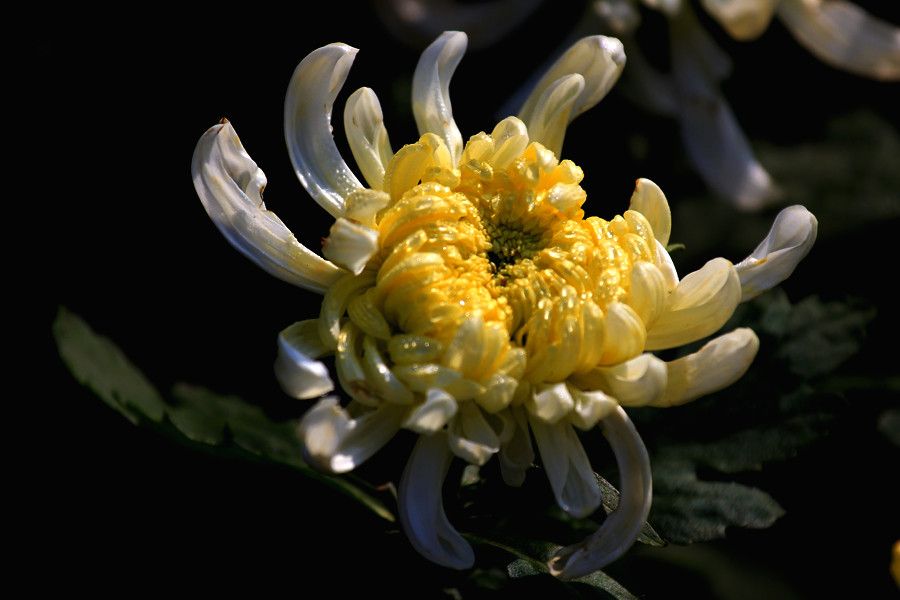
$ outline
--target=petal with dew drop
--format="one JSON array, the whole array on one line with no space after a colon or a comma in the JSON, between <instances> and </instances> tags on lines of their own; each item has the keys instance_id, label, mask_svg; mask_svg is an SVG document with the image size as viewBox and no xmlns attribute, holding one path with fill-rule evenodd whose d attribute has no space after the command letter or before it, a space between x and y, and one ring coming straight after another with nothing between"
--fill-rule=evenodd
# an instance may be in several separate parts
<instances>
[{"instance_id":1,"label":"petal with dew drop","mask_svg":"<svg viewBox=\"0 0 900 600\"><path fill-rule=\"evenodd\" d=\"M299 433L304 441L306 457L313 466L330 473L346 473L357 467L383 447L399 430L407 408L397 404L387 402L356 417L351 417L349 413L340 407L336 398L328 397L319 401L302 417L299 427Z\"/></svg>"},{"instance_id":2,"label":"petal with dew drop","mask_svg":"<svg viewBox=\"0 0 900 600\"><path fill-rule=\"evenodd\" d=\"M419 437L402 475L398 491L399 515L402 527L414 548L421 554L439 565L457 569L465 569L474 565L474 553L471 547L451 525L444 512L442 490L445 477L453 457L448 445L447 434L443 431L430 435L423 435Z\"/></svg>"},{"instance_id":3,"label":"petal with dew drop","mask_svg":"<svg viewBox=\"0 0 900 600\"><path fill-rule=\"evenodd\" d=\"M427 133L435 133L443 140L451 155L453 166L458 166L463 147L462 136L453 118L449 93L449 82L466 49L467 37L465 33L457 31L444 33L423 52L413 75L412 99L414 116L420 135Z\"/></svg>"},{"instance_id":4,"label":"petal with dew drop","mask_svg":"<svg viewBox=\"0 0 900 600\"><path fill-rule=\"evenodd\" d=\"M576 73L583 77L584 86L570 106L566 122L562 124L562 130L580 114L594 106L609 92L621 73L625 63L625 55L622 43L617 39L599 35L582 38L566 51L540 79L518 112L519 118L527 125L532 141L538 141L559 156L565 131L555 132L559 140L559 148L544 143L543 139L534 137L532 130L533 124L546 120L539 115L547 108L543 103L546 91L562 78Z\"/></svg>"},{"instance_id":5,"label":"petal with dew drop","mask_svg":"<svg viewBox=\"0 0 900 600\"><path fill-rule=\"evenodd\" d=\"M680 405L729 386L740 378L747 371L757 352L760 343L756 335L750 328L740 328L713 339L696 352L666 364L667 374L667 382L664 394L651 405L658 406L669 406Z\"/></svg>"},{"instance_id":6,"label":"petal with dew drop","mask_svg":"<svg viewBox=\"0 0 900 600\"><path fill-rule=\"evenodd\" d=\"M780 19L797 40L822 61L838 68L863 76L885 81L900 81L900 28L874 17L855 4L839 0L785 0L779 3L777 11Z\"/></svg>"},{"instance_id":7,"label":"petal with dew drop","mask_svg":"<svg viewBox=\"0 0 900 600\"><path fill-rule=\"evenodd\" d=\"M331 117L334 101L346 78L358 50L345 44L335 43L320 48L307 55L296 68L289 84L284 106L284 131L290 158L298 178L311 196L335 218L343 216L345 198L353 191L363 187L341 156L332 134Z\"/></svg>"},{"instance_id":8,"label":"petal with dew drop","mask_svg":"<svg viewBox=\"0 0 900 600\"><path fill-rule=\"evenodd\" d=\"M284 391L290 396L299 399L312 399L334 390L334 384L324 363L316 359L331 353L318 334L317 319L312 319L295 323L282 331L278 337L278 351L274 369L276 378Z\"/></svg>"},{"instance_id":9,"label":"petal with dew drop","mask_svg":"<svg viewBox=\"0 0 900 600\"><path fill-rule=\"evenodd\" d=\"M550 425L540 418L529 414L529 421L550 484L559 507L567 513L577 518L587 517L599 507L601 500L601 494L587 455L571 424L565 420Z\"/></svg>"},{"instance_id":10,"label":"petal with dew drop","mask_svg":"<svg viewBox=\"0 0 900 600\"><path fill-rule=\"evenodd\" d=\"M340 216L331 227L329 236L323 242L323 256L337 265L346 269L355 275L359 275L363 270L371 257L378 251L378 231L346 218Z\"/></svg>"},{"instance_id":11,"label":"petal with dew drop","mask_svg":"<svg viewBox=\"0 0 900 600\"><path fill-rule=\"evenodd\" d=\"M632 546L646 522L652 499L652 484L649 459L645 446L623 408L618 408L600 422L601 431L608 441L615 455L620 476L620 495L618 507L608 515L601 526L590 536L580 543L562 548L548 563L552 574L563 580L575 579L595 572L619 557Z\"/></svg>"},{"instance_id":12,"label":"petal with dew drop","mask_svg":"<svg viewBox=\"0 0 900 600\"><path fill-rule=\"evenodd\" d=\"M652 228L654 237L663 247L668 246L672 222L670 208L663 192L655 183L647 179L638 179L633 193L631 197L629 209L641 213L647 220Z\"/></svg>"},{"instance_id":13,"label":"petal with dew drop","mask_svg":"<svg viewBox=\"0 0 900 600\"><path fill-rule=\"evenodd\" d=\"M700 269L684 277L666 299L666 308L647 333L646 350L658 350L680 346L700 339L715 332L730 318L741 299L741 284L734 266L725 258L717 258L709 261Z\"/></svg>"},{"instance_id":14,"label":"petal with dew drop","mask_svg":"<svg viewBox=\"0 0 900 600\"><path fill-rule=\"evenodd\" d=\"M209 129L200 139L193 154L192 175L196 191L212 221L231 244L243 254L269 273L289 283L315 292L324 293L345 272L300 244L276 214L266 209L262 199L262 192L266 184L266 177L246 152L231 124L224 121Z\"/></svg>"},{"instance_id":15,"label":"petal with dew drop","mask_svg":"<svg viewBox=\"0 0 900 600\"><path fill-rule=\"evenodd\" d=\"M789 277L801 260L809 253L817 236L817 218L803 206L796 205L784 209L778 214L768 235L750 255L735 266L743 291L742 302L749 300L770 289Z\"/></svg>"},{"instance_id":16,"label":"petal with dew drop","mask_svg":"<svg viewBox=\"0 0 900 600\"><path fill-rule=\"evenodd\" d=\"M376 94L369 88L360 88L349 97L345 106L344 117L344 126L350 149L363 176L371 189L382 190L385 168L393 155L387 130L383 121L383 113Z\"/></svg>"}]
</instances>

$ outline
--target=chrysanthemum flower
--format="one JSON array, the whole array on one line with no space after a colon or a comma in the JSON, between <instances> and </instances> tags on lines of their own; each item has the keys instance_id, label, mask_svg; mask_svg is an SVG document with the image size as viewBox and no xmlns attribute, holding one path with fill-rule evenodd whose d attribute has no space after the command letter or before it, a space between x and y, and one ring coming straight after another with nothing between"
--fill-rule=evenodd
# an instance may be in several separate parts
<instances>
[{"instance_id":1,"label":"chrysanthemum flower","mask_svg":"<svg viewBox=\"0 0 900 600\"><path fill-rule=\"evenodd\" d=\"M666 250L672 219L661 189L648 180L638 180L628 211L609 220L585 216L581 168L559 157L567 124L607 94L626 61L619 40L598 36L582 39L545 75L520 113L464 141L453 119L448 91L450 78L466 49L466 34L448 31L424 51L413 77L413 107L421 138L393 152L375 93L364 87L349 97L344 114L345 131L365 186L342 159L331 135L330 114L357 50L343 44L331 44L309 54L295 70L286 99L285 128L290 155L301 183L335 219L320 256L303 246L261 200L266 177L246 153L230 123L224 121L210 128L198 143L192 166L195 187L211 218L232 244L269 272L300 287L325 294L318 317L297 322L281 332L275 373L286 392L297 399L319 398L302 418L301 429L310 463L329 473L349 472L379 450L402 428L420 435L400 481L398 501L402 526L416 550L436 563L460 569L473 565L473 550L444 516L442 483L454 457L479 466L496 456L506 483L520 486L535 458L532 435L559 507L578 518L597 510L602 498L578 432L599 427L616 454L622 488L619 506L588 540L560 551L549 566L561 578L579 577L602 567L630 547L646 520L652 494L647 453L623 406L674 406L729 385L747 371L759 344L752 330L741 328L712 339L698 351L667 363L651 352L692 343L717 332L740 303L786 278L815 241L816 221L802 206L783 210L765 241L739 265L719 257L680 279ZM336 377L348 401L342 404L322 357L334 355Z\"/></svg>"}]
</instances>

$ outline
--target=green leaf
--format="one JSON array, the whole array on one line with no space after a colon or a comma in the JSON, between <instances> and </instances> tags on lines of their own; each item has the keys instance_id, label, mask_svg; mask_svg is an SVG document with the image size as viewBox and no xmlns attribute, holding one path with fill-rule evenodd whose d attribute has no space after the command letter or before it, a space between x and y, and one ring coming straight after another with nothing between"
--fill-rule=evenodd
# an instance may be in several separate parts
<instances>
[{"instance_id":1,"label":"green leaf","mask_svg":"<svg viewBox=\"0 0 900 600\"><path fill-rule=\"evenodd\" d=\"M723 538L728 527L756 528L760 529L769 527L786 512L769 494L759 489L735 482L702 481L698 478L695 463L687 459L674 457L663 459L654 464L654 500L650 516L663 532L666 539L677 544L684 544Z\"/></svg>"},{"instance_id":2,"label":"green leaf","mask_svg":"<svg viewBox=\"0 0 900 600\"><path fill-rule=\"evenodd\" d=\"M149 381L108 338L97 334L80 318L61 306L52 326L60 356L77 381L92 390L107 404L137 425L143 417L157 423L163 419L166 408L165 402L157 390Z\"/></svg>"},{"instance_id":3,"label":"green leaf","mask_svg":"<svg viewBox=\"0 0 900 600\"><path fill-rule=\"evenodd\" d=\"M319 473L308 466L303 458L303 444L297 433L297 420L271 421L262 409L235 396L222 396L202 387L185 384L176 384L171 401L167 401L141 372L111 340L94 332L81 318L61 306L52 327L61 357L75 378L95 392L104 402L122 414L134 424L152 424L165 433L186 438L192 442L225 452L232 449L291 466L307 476L323 483L352 498L385 520L393 523L397 518L377 496L377 490L353 476L332 476Z\"/></svg>"}]
</instances>

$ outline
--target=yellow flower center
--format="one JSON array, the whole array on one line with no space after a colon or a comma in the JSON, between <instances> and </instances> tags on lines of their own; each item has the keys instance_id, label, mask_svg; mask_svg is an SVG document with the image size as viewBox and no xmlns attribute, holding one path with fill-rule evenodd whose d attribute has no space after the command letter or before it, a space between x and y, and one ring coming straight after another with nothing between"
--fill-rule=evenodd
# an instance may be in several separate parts
<instances>
[{"instance_id":1,"label":"yellow flower center","mask_svg":"<svg viewBox=\"0 0 900 600\"><path fill-rule=\"evenodd\" d=\"M349 275L331 290L323 306L324 326L336 334L340 373L342 351L370 377L353 376L353 368L346 368L342 379L359 393L374 380L397 378L414 393L437 387L450 391L457 399L476 398L489 413L507 406L520 379L533 384L560 382L572 374L631 358L644 350L645 323L640 307L629 307L632 268L639 260L656 264L656 243L650 226L642 215L632 210L609 221L583 215L582 170L568 160L560 161L545 147L533 142L517 153L484 133L474 136L465 147L459 166L453 165L444 143L432 133L398 151L386 169L383 194L391 196L375 220L380 247L359 276ZM349 319L336 323L345 306Z\"/></svg>"}]
</instances>

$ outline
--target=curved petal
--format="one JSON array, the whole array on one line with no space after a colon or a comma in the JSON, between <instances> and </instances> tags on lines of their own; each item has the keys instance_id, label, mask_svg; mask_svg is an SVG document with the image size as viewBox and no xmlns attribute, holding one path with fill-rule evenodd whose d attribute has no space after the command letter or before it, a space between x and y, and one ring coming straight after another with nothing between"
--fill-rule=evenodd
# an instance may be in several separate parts
<instances>
[{"instance_id":1,"label":"curved petal","mask_svg":"<svg viewBox=\"0 0 900 600\"><path fill-rule=\"evenodd\" d=\"M776 0L702 0L702 4L706 11L735 39L745 41L757 38L768 28L776 8Z\"/></svg>"},{"instance_id":2,"label":"curved petal","mask_svg":"<svg viewBox=\"0 0 900 600\"><path fill-rule=\"evenodd\" d=\"M595 532L581 543L563 548L548 562L552 574L562 579L573 579L587 575L610 563L628 550L637 538L647 519L652 501L652 485L649 459L645 446L624 410L620 407L600 422L602 433L607 439L615 454L620 475L620 496L618 506Z\"/></svg>"},{"instance_id":3,"label":"curved petal","mask_svg":"<svg viewBox=\"0 0 900 600\"><path fill-rule=\"evenodd\" d=\"M672 223L671 211L666 198L662 191L654 182L643 178L637 180L634 191L631 197L629 209L639 212L646 218L652 229L654 237L663 247L668 246Z\"/></svg>"},{"instance_id":4,"label":"curved petal","mask_svg":"<svg viewBox=\"0 0 900 600\"><path fill-rule=\"evenodd\" d=\"M739 379L747 371L757 352L759 344L756 334L749 328L740 328L718 337L706 344L696 352L666 364L667 376L665 392L657 401L650 403L655 406L670 406L679 405L727 387Z\"/></svg>"},{"instance_id":5,"label":"curved petal","mask_svg":"<svg viewBox=\"0 0 900 600\"><path fill-rule=\"evenodd\" d=\"M680 346L700 339L717 331L730 318L742 298L741 284L736 271L732 264L724 258L716 258L706 263L701 269L690 274L683 278L669 295L666 301L666 308L647 333L646 350L658 350Z\"/></svg>"},{"instance_id":6,"label":"curved petal","mask_svg":"<svg viewBox=\"0 0 900 600\"><path fill-rule=\"evenodd\" d=\"M331 227L329 235L323 242L323 256L356 275L361 273L370 259L379 249L378 242L379 232L350 219L339 217Z\"/></svg>"},{"instance_id":7,"label":"curved petal","mask_svg":"<svg viewBox=\"0 0 900 600\"><path fill-rule=\"evenodd\" d=\"M532 140L537 141L559 156L566 126L579 115L597 104L609 91L616 82L624 67L625 59L624 47L618 39L600 35L596 35L580 39L562 55L539 80L522 107L518 112L519 117L526 125ZM559 80L577 73L583 77L584 85L575 97L569 103L570 107L565 122L559 124L559 130L540 132L542 136L559 140L557 145L545 143L543 137L535 137L533 130L540 122L550 122L541 114L550 106L544 103L548 99L547 91L558 84ZM557 111L558 107L553 107L553 112Z\"/></svg>"},{"instance_id":8,"label":"curved petal","mask_svg":"<svg viewBox=\"0 0 900 600\"><path fill-rule=\"evenodd\" d=\"M404 420L403 427L420 434L434 434L443 428L457 414L458 406L454 397L442 389L432 388L425 393L425 401L415 407Z\"/></svg>"},{"instance_id":9,"label":"curved petal","mask_svg":"<svg viewBox=\"0 0 900 600\"><path fill-rule=\"evenodd\" d=\"M546 88L536 104L535 112L529 119L526 124L530 141L537 141L559 157L561 151L567 126L572 121L570 117L575 103L584 89L585 83L584 78L579 74L575 73L561 77Z\"/></svg>"},{"instance_id":10,"label":"curved petal","mask_svg":"<svg viewBox=\"0 0 900 600\"><path fill-rule=\"evenodd\" d=\"M299 180L313 198L334 217L343 216L345 199L352 191L363 187L340 155L333 138L331 122L333 103L343 84L358 50L345 44L335 43L320 48L307 55L296 68L289 84L284 106L284 131L290 157Z\"/></svg>"},{"instance_id":11,"label":"curved petal","mask_svg":"<svg viewBox=\"0 0 900 600\"><path fill-rule=\"evenodd\" d=\"M334 384L324 363L316 359L331 353L318 334L318 325L316 319L297 322L280 332L278 339L278 351L274 369L276 378L284 391L289 395L298 399L312 399L334 390Z\"/></svg>"},{"instance_id":12,"label":"curved petal","mask_svg":"<svg viewBox=\"0 0 900 600\"><path fill-rule=\"evenodd\" d=\"M463 147L463 139L453 118L449 93L449 82L466 49L467 35L456 30L444 33L423 52L414 73L412 91L412 100L414 116L420 135L427 133L434 133L441 137L449 150L454 166L458 166Z\"/></svg>"},{"instance_id":13,"label":"curved petal","mask_svg":"<svg viewBox=\"0 0 900 600\"><path fill-rule=\"evenodd\" d=\"M401 478L398 491L399 518L403 529L414 548L425 557L440 565L457 569L465 569L474 565L474 551L449 522L444 511L442 493L443 482L452 460L446 433L439 432L432 435L423 435L419 437Z\"/></svg>"},{"instance_id":14,"label":"curved petal","mask_svg":"<svg viewBox=\"0 0 900 600\"><path fill-rule=\"evenodd\" d=\"M332 473L343 473L351 471L373 455L391 439L399 430L406 408L401 405L385 402L355 418L341 408L336 397L328 397L321 400L303 415L299 427L299 433L305 443L305 456L310 464L324 471Z\"/></svg>"},{"instance_id":15,"label":"curved petal","mask_svg":"<svg viewBox=\"0 0 900 600\"><path fill-rule=\"evenodd\" d=\"M231 124L224 120L208 130L198 142L192 158L192 176L195 189L211 219L230 243L243 254L269 273L289 283L322 294L342 275L343 271L302 245L275 214L267 210L262 200L262 192L266 184L266 177L246 152Z\"/></svg>"},{"instance_id":16,"label":"curved petal","mask_svg":"<svg viewBox=\"0 0 900 600\"><path fill-rule=\"evenodd\" d=\"M601 501L601 493L586 453L571 423L565 420L552 425L545 422L540 418L529 415L529 421L550 484L559 507L569 514L577 518L586 517L597 509Z\"/></svg>"},{"instance_id":17,"label":"curved petal","mask_svg":"<svg viewBox=\"0 0 900 600\"><path fill-rule=\"evenodd\" d=\"M796 205L784 209L778 214L768 235L750 255L735 266L743 290L742 302L753 298L777 285L791 274L799 263L810 251L817 237L817 219L803 206Z\"/></svg>"},{"instance_id":18,"label":"curved petal","mask_svg":"<svg viewBox=\"0 0 900 600\"><path fill-rule=\"evenodd\" d=\"M459 406L459 411L448 429L448 440L450 449L453 453L471 464L484 465L500 448L500 441L498 436L486 419L478 405L472 402L462 402Z\"/></svg>"},{"instance_id":19,"label":"curved petal","mask_svg":"<svg viewBox=\"0 0 900 600\"><path fill-rule=\"evenodd\" d=\"M383 113L376 94L369 88L360 88L349 97L345 106L344 117L344 128L352 154L363 176L371 189L382 190L385 168L393 155L387 131L383 121Z\"/></svg>"},{"instance_id":20,"label":"curved petal","mask_svg":"<svg viewBox=\"0 0 900 600\"><path fill-rule=\"evenodd\" d=\"M610 367L598 367L573 379L575 383L584 387L601 390L609 394L622 406L637 406L657 404L667 388L667 374L666 363L652 354L646 353L627 361Z\"/></svg>"},{"instance_id":21,"label":"curved petal","mask_svg":"<svg viewBox=\"0 0 900 600\"><path fill-rule=\"evenodd\" d=\"M886 81L900 81L900 28L872 16L855 4L839 0L785 0L778 5L778 15L797 40L822 61L838 68L863 76Z\"/></svg>"},{"instance_id":22,"label":"curved petal","mask_svg":"<svg viewBox=\"0 0 900 600\"><path fill-rule=\"evenodd\" d=\"M507 485L518 487L524 483L527 469L532 465L535 457L528 428L527 417L523 408L518 406L510 408L509 414L512 418L513 424L512 436L504 442L499 453L499 460L502 478Z\"/></svg>"},{"instance_id":23,"label":"curved petal","mask_svg":"<svg viewBox=\"0 0 900 600\"><path fill-rule=\"evenodd\" d=\"M673 75L680 102L678 114L684 144L690 160L713 191L742 210L758 210L776 198L778 191L770 176L757 160L747 139L719 88L719 83L730 68L728 58L709 36L687 5L671 23L671 55Z\"/></svg>"}]
</instances>

